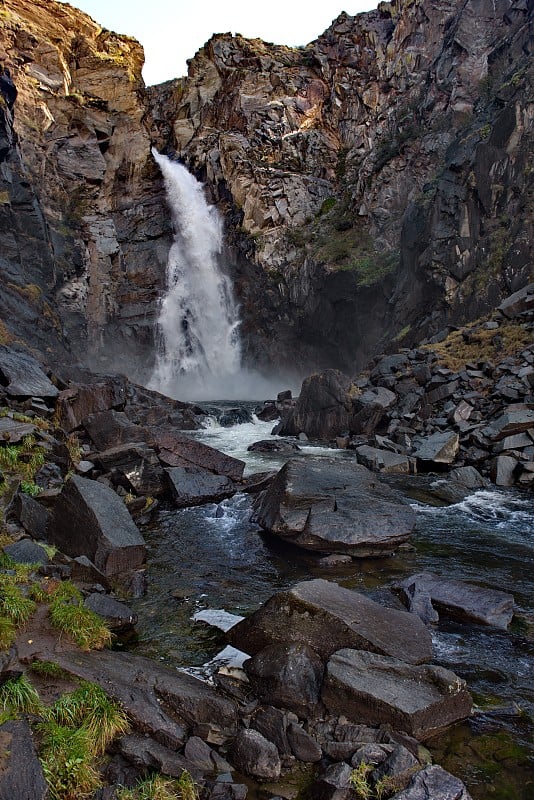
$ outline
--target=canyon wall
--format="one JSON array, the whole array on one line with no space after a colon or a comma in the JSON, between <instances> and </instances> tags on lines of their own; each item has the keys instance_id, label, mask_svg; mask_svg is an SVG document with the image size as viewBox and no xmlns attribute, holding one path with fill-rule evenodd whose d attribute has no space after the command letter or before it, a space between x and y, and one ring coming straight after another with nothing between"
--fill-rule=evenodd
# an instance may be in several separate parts
<instances>
[{"instance_id":1,"label":"canyon wall","mask_svg":"<svg viewBox=\"0 0 534 800\"><path fill-rule=\"evenodd\" d=\"M142 50L135 40L106 31L73 7L44 0L5 0L1 14L0 61L11 67L19 91L14 118L16 137L7 147L23 168L40 232L38 278L12 280L38 285L73 356L102 368L119 368L137 377L151 368L157 306L171 234L161 179L149 151L152 144L181 158L201 181L226 218L226 258L241 308L244 351L247 361L269 370L307 371L332 365L352 372L379 350L410 344L485 313L502 297L526 283L531 272L532 198L531 0L396 0L353 18L343 12L323 35L307 46L292 48L217 33L189 62L189 76L145 89L141 78ZM8 190L7 217L17 209Z\"/></svg>"}]
</instances>

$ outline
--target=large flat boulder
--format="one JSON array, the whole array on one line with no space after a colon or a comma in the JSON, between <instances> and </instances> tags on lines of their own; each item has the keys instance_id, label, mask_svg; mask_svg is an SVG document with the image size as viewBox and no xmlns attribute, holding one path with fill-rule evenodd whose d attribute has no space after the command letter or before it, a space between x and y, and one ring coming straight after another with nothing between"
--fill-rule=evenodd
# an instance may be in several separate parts
<instances>
[{"instance_id":1,"label":"large flat boulder","mask_svg":"<svg viewBox=\"0 0 534 800\"><path fill-rule=\"evenodd\" d=\"M343 553L359 557L375 556L389 554L408 539L416 521L415 512L405 500L362 465L330 457L315 457L290 460L279 472L267 491L259 496L254 506L254 520L264 529L305 549L331 553Z\"/></svg>"},{"instance_id":2,"label":"large flat boulder","mask_svg":"<svg viewBox=\"0 0 534 800\"><path fill-rule=\"evenodd\" d=\"M59 392L44 372L39 363L31 356L16 351L4 346L0 346L0 382L5 393L12 397L37 397L51 400L56 398Z\"/></svg>"},{"instance_id":3,"label":"large flat boulder","mask_svg":"<svg viewBox=\"0 0 534 800\"><path fill-rule=\"evenodd\" d=\"M131 422L125 413L111 409L89 415L84 421L83 425L97 450L102 451L127 443L145 442L146 434L144 428Z\"/></svg>"},{"instance_id":4,"label":"large flat boulder","mask_svg":"<svg viewBox=\"0 0 534 800\"><path fill-rule=\"evenodd\" d=\"M462 581L446 579L432 573L421 573L412 576L399 583L396 587L411 611L414 600L417 608L423 599L431 603L438 613L457 619L506 629L511 622L514 610L514 595L499 590L484 588Z\"/></svg>"},{"instance_id":5,"label":"large flat boulder","mask_svg":"<svg viewBox=\"0 0 534 800\"><path fill-rule=\"evenodd\" d=\"M322 701L331 712L344 715L354 722L376 725L387 724L418 739L424 739L471 715L471 698L463 681L450 671L433 665L414 666L392 657L351 649L342 649L333 654L327 664L322 693Z\"/></svg>"},{"instance_id":6,"label":"large flat boulder","mask_svg":"<svg viewBox=\"0 0 534 800\"><path fill-rule=\"evenodd\" d=\"M439 466L453 463L459 450L459 435L452 431L439 431L421 440L414 454L420 464L430 467L437 465Z\"/></svg>"},{"instance_id":7,"label":"large flat boulder","mask_svg":"<svg viewBox=\"0 0 534 800\"><path fill-rule=\"evenodd\" d=\"M122 501L116 493L101 483L76 476L73 476L66 484L56 502L48 529L48 539L66 554L72 557L86 555L102 573L109 576L140 567L145 561L145 542Z\"/></svg>"},{"instance_id":8,"label":"large flat boulder","mask_svg":"<svg viewBox=\"0 0 534 800\"><path fill-rule=\"evenodd\" d=\"M429 661L432 657L431 637L427 629L417 617L406 612L385 608L359 593L322 579L300 582L287 591L275 595L249 617L230 629L228 637L232 645L252 655L273 643L305 643L325 659L337 650L349 647L392 656L414 664Z\"/></svg>"},{"instance_id":9,"label":"large flat boulder","mask_svg":"<svg viewBox=\"0 0 534 800\"><path fill-rule=\"evenodd\" d=\"M234 494L236 490L236 486L228 477L211 473L193 466L171 468L166 470L168 484L174 504L179 508L200 505L212 502L218 502Z\"/></svg>"}]
</instances>

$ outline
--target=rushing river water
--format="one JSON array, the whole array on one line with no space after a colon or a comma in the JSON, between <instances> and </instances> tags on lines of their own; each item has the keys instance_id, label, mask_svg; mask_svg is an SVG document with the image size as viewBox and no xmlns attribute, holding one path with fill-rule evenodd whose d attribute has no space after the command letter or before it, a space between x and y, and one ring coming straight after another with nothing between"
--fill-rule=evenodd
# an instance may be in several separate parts
<instances>
[{"instance_id":1,"label":"rushing river water","mask_svg":"<svg viewBox=\"0 0 534 800\"><path fill-rule=\"evenodd\" d=\"M534 797L533 770L534 665L531 621L534 616L534 505L527 494L492 489L479 491L453 506L432 506L413 499L419 518L411 541L416 549L387 558L366 559L326 570L318 565L317 555L292 548L264 534L250 521L252 498L242 494L218 504L180 510L162 510L144 533L148 544L149 586L147 595L135 604L139 617L137 651L181 666L200 665L212 657L224 646L223 635L192 616L203 609L222 609L241 616L250 613L269 597L299 580L322 577L362 592L383 603L401 607L389 588L395 581L419 571L427 571L514 593L518 615L508 632L442 620L433 635L435 662L451 669L464 678L483 712L430 744L436 761L466 781L475 800L489 797L504 800L530 800ZM225 429L215 425L195 435L207 443L247 462L247 473L279 468L288 458L247 453L248 444L268 437L273 424L256 422ZM298 457L325 452L325 448L305 445ZM342 458L354 458L350 451L327 451Z\"/></svg>"}]
</instances>

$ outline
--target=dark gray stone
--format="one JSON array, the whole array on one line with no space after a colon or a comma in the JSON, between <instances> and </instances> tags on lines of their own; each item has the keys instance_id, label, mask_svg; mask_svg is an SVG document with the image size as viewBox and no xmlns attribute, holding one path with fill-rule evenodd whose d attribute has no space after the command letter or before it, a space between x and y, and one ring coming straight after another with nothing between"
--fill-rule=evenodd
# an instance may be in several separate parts
<instances>
[{"instance_id":1,"label":"dark gray stone","mask_svg":"<svg viewBox=\"0 0 534 800\"><path fill-rule=\"evenodd\" d=\"M266 739L256 730L249 729L239 731L230 748L228 756L231 762L238 770L259 780L268 781L276 780L280 777L281 769L281 763L277 748L274 744Z\"/></svg>"},{"instance_id":2,"label":"dark gray stone","mask_svg":"<svg viewBox=\"0 0 534 800\"><path fill-rule=\"evenodd\" d=\"M195 467L218 475L225 476L232 480L237 481L242 478L245 462L227 455L199 441L188 437L172 429L166 429L150 428L147 442L157 450L160 461L166 466L175 467Z\"/></svg>"},{"instance_id":3,"label":"dark gray stone","mask_svg":"<svg viewBox=\"0 0 534 800\"><path fill-rule=\"evenodd\" d=\"M303 729L301 725L291 721L287 727L287 736L292 752L296 759L306 763L315 763L321 760L322 756L322 749L315 739Z\"/></svg>"},{"instance_id":4,"label":"dark gray stone","mask_svg":"<svg viewBox=\"0 0 534 800\"><path fill-rule=\"evenodd\" d=\"M56 407L61 427L69 433L79 427L91 415L110 410L122 408L126 401L126 378L118 376L111 376L94 383L82 384L72 384L60 393L57 399Z\"/></svg>"},{"instance_id":5,"label":"dark gray stone","mask_svg":"<svg viewBox=\"0 0 534 800\"><path fill-rule=\"evenodd\" d=\"M431 465L435 465L451 464L455 459L459 449L459 437L457 433L449 431L435 433L420 442L414 454L418 461Z\"/></svg>"},{"instance_id":6,"label":"dark gray stone","mask_svg":"<svg viewBox=\"0 0 534 800\"><path fill-rule=\"evenodd\" d=\"M35 425L28 423L15 421L10 416L0 417L0 440L6 445L12 445L20 443L25 436L34 434L37 429Z\"/></svg>"},{"instance_id":7,"label":"dark gray stone","mask_svg":"<svg viewBox=\"0 0 534 800\"><path fill-rule=\"evenodd\" d=\"M484 429L484 433L490 440L495 442L514 435L519 434L528 430L534 428L534 409L530 408L526 405L514 406L505 412Z\"/></svg>"},{"instance_id":8,"label":"dark gray stone","mask_svg":"<svg viewBox=\"0 0 534 800\"><path fill-rule=\"evenodd\" d=\"M97 568L108 576L140 567L145 559L145 543L135 524L132 520L124 504L112 490L100 483L77 476L73 476L64 487L55 504L48 532L48 539L64 553L73 557L84 555L91 559Z\"/></svg>"},{"instance_id":9,"label":"dark gray stone","mask_svg":"<svg viewBox=\"0 0 534 800\"><path fill-rule=\"evenodd\" d=\"M233 495L236 491L236 486L230 479L223 475L217 475L195 467L174 467L166 470L171 494L174 504L178 507L196 506L212 502L218 502Z\"/></svg>"},{"instance_id":10,"label":"dark gray stone","mask_svg":"<svg viewBox=\"0 0 534 800\"><path fill-rule=\"evenodd\" d=\"M451 580L429 573L420 573L403 580L397 587L411 611L419 614L419 611L412 607L414 597L418 598L427 597L433 606L439 613L460 620L506 629L511 622L514 610L514 596L502 591L480 587L463 581Z\"/></svg>"},{"instance_id":11,"label":"dark gray stone","mask_svg":"<svg viewBox=\"0 0 534 800\"><path fill-rule=\"evenodd\" d=\"M376 472L391 473L410 473L410 461L406 456L386 450L372 447L365 445L356 448L357 457L359 462L369 469Z\"/></svg>"},{"instance_id":12,"label":"dark gray stone","mask_svg":"<svg viewBox=\"0 0 534 800\"><path fill-rule=\"evenodd\" d=\"M394 795L390 800L473 800L462 781L449 773L436 764L427 767L416 774L406 789Z\"/></svg>"},{"instance_id":13,"label":"dark gray stone","mask_svg":"<svg viewBox=\"0 0 534 800\"><path fill-rule=\"evenodd\" d=\"M35 564L47 564L49 560L48 555L43 547L29 539L22 539L18 541L3 547L4 552L13 559L16 563Z\"/></svg>"},{"instance_id":14,"label":"dark gray stone","mask_svg":"<svg viewBox=\"0 0 534 800\"><path fill-rule=\"evenodd\" d=\"M227 773L231 771L231 767L229 763L213 749L201 739L197 736L192 736L187 740L184 750L185 758L196 767L208 773Z\"/></svg>"},{"instance_id":15,"label":"dark gray stone","mask_svg":"<svg viewBox=\"0 0 534 800\"><path fill-rule=\"evenodd\" d=\"M297 584L289 590L275 595L253 614L232 628L227 634L232 645L253 655L273 643L304 643L313 649L324 659L343 647L353 647L393 656L411 663L420 663L432 659L432 646L430 634L420 620L407 612L385 608L359 593L322 579L317 579Z\"/></svg>"},{"instance_id":16,"label":"dark gray stone","mask_svg":"<svg viewBox=\"0 0 534 800\"><path fill-rule=\"evenodd\" d=\"M155 770L172 777L179 778L186 769L196 781L203 777L203 772L187 758L150 737L137 735L129 735L120 738L117 743L117 748L120 754L137 768Z\"/></svg>"},{"instance_id":17,"label":"dark gray stone","mask_svg":"<svg viewBox=\"0 0 534 800\"><path fill-rule=\"evenodd\" d=\"M264 529L303 548L331 553L336 552L361 557L389 554L408 539L415 524L415 513L408 503L363 466L325 456L290 460L278 473L271 485L254 503L254 520Z\"/></svg>"},{"instance_id":18,"label":"dark gray stone","mask_svg":"<svg viewBox=\"0 0 534 800\"><path fill-rule=\"evenodd\" d=\"M290 454L301 451L301 448L294 442L276 438L266 440L261 440L250 445L247 449L250 452L254 452L282 454Z\"/></svg>"},{"instance_id":19,"label":"dark gray stone","mask_svg":"<svg viewBox=\"0 0 534 800\"><path fill-rule=\"evenodd\" d=\"M105 619L112 631L117 631L132 628L137 622L137 614L124 604L105 594L96 593L92 593L84 601L85 606Z\"/></svg>"},{"instance_id":20,"label":"dark gray stone","mask_svg":"<svg viewBox=\"0 0 534 800\"><path fill-rule=\"evenodd\" d=\"M509 487L514 485L516 472L518 467L518 460L510 455L500 455L490 461L490 474L493 481L497 486L505 486Z\"/></svg>"},{"instance_id":21,"label":"dark gray stone","mask_svg":"<svg viewBox=\"0 0 534 800\"><path fill-rule=\"evenodd\" d=\"M0 800L49 800L49 790L42 769L33 740L30 728L26 720L20 719L6 722L0 726Z\"/></svg>"},{"instance_id":22,"label":"dark gray stone","mask_svg":"<svg viewBox=\"0 0 534 800\"><path fill-rule=\"evenodd\" d=\"M469 716L471 712L471 699L464 682L453 673L443 668L429 665L417 666L407 664L397 659L363 651L344 649L333 654L328 662L322 694L323 702L332 713L343 714L350 719L372 725L390 724L394 729L404 731L418 739L424 739Z\"/></svg>"},{"instance_id":23,"label":"dark gray stone","mask_svg":"<svg viewBox=\"0 0 534 800\"><path fill-rule=\"evenodd\" d=\"M347 764L342 762L329 766L320 774L310 790L310 796L317 800L353 800L355 792L351 780L352 768Z\"/></svg>"},{"instance_id":24,"label":"dark gray stone","mask_svg":"<svg viewBox=\"0 0 534 800\"><path fill-rule=\"evenodd\" d=\"M14 351L7 347L0 345L0 377L4 392L12 397L33 397L55 399L58 395L58 390L46 375L37 361L29 355Z\"/></svg>"},{"instance_id":25,"label":"dark gray stone","mask_svg":"<svg viewBox=\"0 0 534 800\"><path fill-rule=\"evenodd\" d=\"M244 668L254 691L261 700L275 706L285 708L305 716L313 712L319 700L324 669L322 661L315 651L306 645L299 643L290 644L278 643L266 647L244 663Z\"/></svg>"}]
</instances>

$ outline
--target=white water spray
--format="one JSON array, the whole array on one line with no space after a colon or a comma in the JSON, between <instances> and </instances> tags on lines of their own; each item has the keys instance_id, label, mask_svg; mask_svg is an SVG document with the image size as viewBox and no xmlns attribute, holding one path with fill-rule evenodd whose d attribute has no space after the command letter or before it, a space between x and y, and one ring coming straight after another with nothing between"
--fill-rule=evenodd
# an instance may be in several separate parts
<instances>
[{"instance_id":1,"label":"white water spray","mask_svg":"<svg viewBox=\"0 0 534 800\"><path fill-rule=\"evenodd\" d=\"M230 281L221 269L220 256L222 248L222 222L216 208L206 202L202 186L184 166L158 153L153 148L152 153L163 175L174 226L174 240L168 256L166 293L162 301L158 323L159 334L158 349L155 368L149 386L172 397L201 400L236 396L236 378L240 372L241 360L238 311L234 300Z\"/></svg>"}]
</instances>

